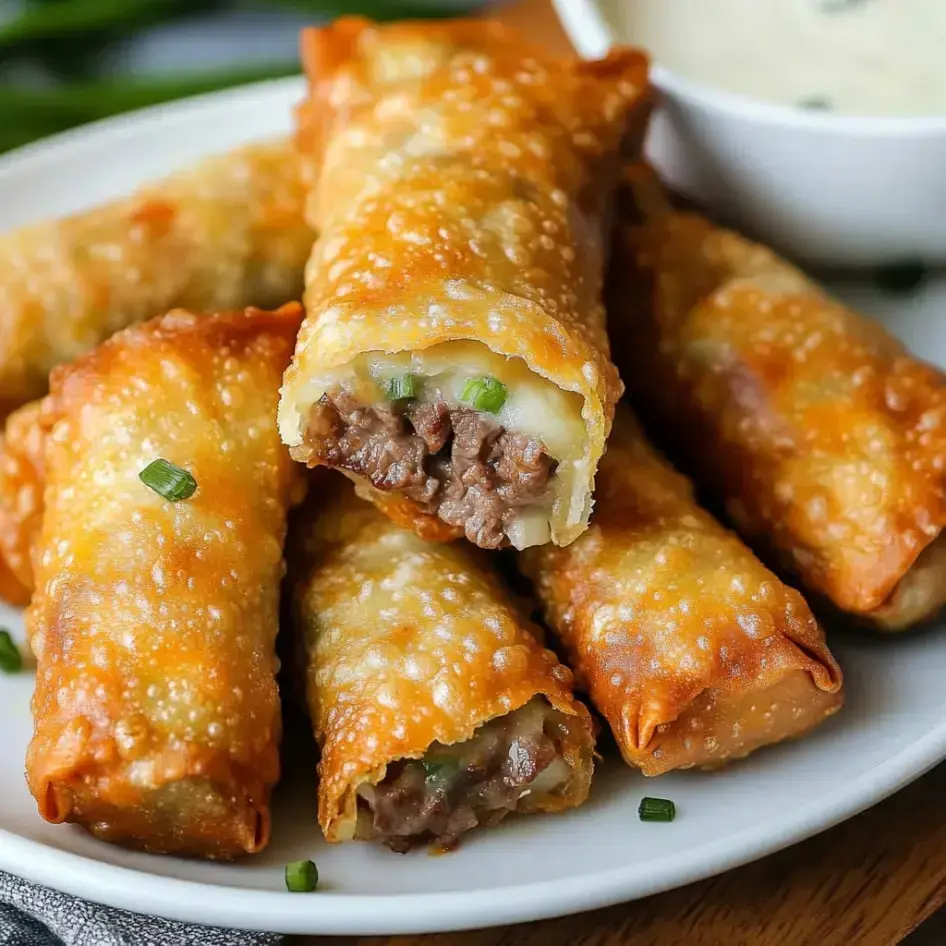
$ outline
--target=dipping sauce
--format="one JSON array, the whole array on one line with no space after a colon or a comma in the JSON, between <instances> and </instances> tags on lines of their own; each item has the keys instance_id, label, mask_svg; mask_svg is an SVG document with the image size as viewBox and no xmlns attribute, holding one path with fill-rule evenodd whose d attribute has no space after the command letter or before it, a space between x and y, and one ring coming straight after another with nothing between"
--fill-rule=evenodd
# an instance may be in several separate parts
<instances>
[{"instance_id":1,"label":"dipping sauce","mask_svg":"<svg viewBox=\"0 0 946 946\"><path fill-rule=\"evenodd\" d=\"M679 75L719 89L778 104L857 115L892 116L946 114L946 0L607 0L605 8L621 39L646 47L658 63Z\"/></svg>"}]
</instances>

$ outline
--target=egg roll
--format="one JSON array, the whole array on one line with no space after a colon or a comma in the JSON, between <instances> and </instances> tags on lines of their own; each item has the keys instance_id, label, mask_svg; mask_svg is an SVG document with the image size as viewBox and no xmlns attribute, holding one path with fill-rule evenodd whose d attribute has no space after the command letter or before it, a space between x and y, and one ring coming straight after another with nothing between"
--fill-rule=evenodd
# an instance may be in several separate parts
<instances>
[{"instance_id":1,"label":"egg roll","mask_svg":"<svg viewBox=\"0 0 946 946\"><path fill-rule=\"evenodd\" d=\"M213 311L250 305L273 306L301 297L303 269L315 237L304 221L304 185L290 140L247 146L203 161L132 195L62 219L31 225L0 237L0 415L46 393L50 369L91 349L118 330L180 306L196 311Z\"/></svg>"},{"instance_id":2,"label":"egg roll","mask_svg":"<svg viewBox=\"0 0 946 946\"><path fill-rule=\"evenodd\" d=\"M671 211L653 175L638 167L629 177L629 208L615 247L609 310L616 357L643 419L667 436L667 446L714 499L720 502L743 538L835 608L886 631L902 630L936 613L946 602L946 496L943 470L946 463L946 375L912 355L879 325L840 304L793 266L766 249L695 214Z\"/></svg>"},{"instance_id":3,"label":"egg roll","mask_svg":"<svg viewBox=\"0 0 946 946\"><path fill-rule=\"evenodd\" d=\"M525 551L517 558L522 571L531 578L548 624L561 637L578 681L611 728L623 758L649 776L689 767L714 767L815 727L842 706L842 675L802 595L780 582L735 535L696 504L691 484L652 448L629 411L619 408L608 449L599 470L595 513L588 531L567 548L544 547Z\"/></svg>"},{"instance_id":4,"label":"egg roll","mask_svg":"<svg viewBox=\"0 0 946 946\"><path fill-rule=\"evenodd\" d=\"M647 65L644 55L624 49L599 62L555 61L497 23L475 21L379 26L353 17L306 33L302 45L311 94L300 112L299 148L316 184L307 201L308 221L321 233L306 268L306 318L279 404L281 434L296 460L341 469L398 522L442 539L462 535L483 548L570 542L586 527L595 475L622 387L610 358L602 304L603 260L619 151L638 129L636 109L646 103Z\"/></svg>"},{"instance_id":5,"label":"egg roll","mask_svg":"<svg viewBox=\"0 0 946 946\"><path fill-rule=\"evenodd\" d=\"M56 369L43 407L49 426L45 455L46 506L35 555L35 592L27 614L27 632L37 663L33 735L26 761L28 784L46 821L78 823L101 839L152 851L223 859L257 851L267 843L270 827L269 795L279 775L280 708L275 647L287 512L299 489L298 470L279 440L275 420L278 389L302 314L297 303L278 310L199 315L180 310L120 333L73 364ZM190 498L167 498L144 483L141 472L159 457L190 473L197 485Z\"/></svg>"},{"instance_id":6,"label":"egg roll","mask_svg":"<svg viewBox=\"0 0 946 946\"><path fill-rule=\"evenodd\" d=\"M351 484L332 475L293 521L290 537L291 607L313 730L320 749L318 819L328 841L378 840L400 853L421 842L452 848L464 833L499 821L511 812L558 812L585 801L592 776L594 739L589 711L572 695L572 674L533 635L538 633L480 551L467 545L427 543L355 496Z\"/></svg>"}]
</instances>

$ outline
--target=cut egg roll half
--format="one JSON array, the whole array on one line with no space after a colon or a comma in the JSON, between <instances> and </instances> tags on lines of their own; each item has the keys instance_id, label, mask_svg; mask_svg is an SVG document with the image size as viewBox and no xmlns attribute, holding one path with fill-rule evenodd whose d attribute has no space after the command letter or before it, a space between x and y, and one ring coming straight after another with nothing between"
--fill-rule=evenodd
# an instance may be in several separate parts
<instances>
[{"instance_id":1,"label":"cut egg roll half","mask_svg":"<svg viewBox=\"0 0 946 946\"><path fill-rule=\"evenodd\" d=\"M435 538L462 535L483 548L568 543L585 529L592 502L594 477L622 386L610 359L601 298L605 244L619 153L646 92L647 63L641 54L619 50L602 62L552 61L497 24L479 21L379 26L355 18L305 34L304 51L312 94L300 113L300 152L319 169L306 207L321 236L306 267L306 317L282 393L279 430L296 460L340 469L397 521Z\"/></svg>"},{"instance_id":2,"label":"cut egg roll half","mask_svg":"<svg viewBox=\"0 0 946 946\"><path fill-rule=\"evenodd\" d=\"M316 481L307 504L293 518L289 547L293 624L305 677L308 708L321 755L319 770L319 822L328 841L376 840L399 852L424 842L452 848L464 833L497 822L510 813L553 812L575 807L586 799L592 774L594 737L589 712L572 694L572 673L538 642L531 624L481 552L462 543L431 543L396 525L370 504L358 499L344 478L333 475Z\"/></svg>"}]
</instances>

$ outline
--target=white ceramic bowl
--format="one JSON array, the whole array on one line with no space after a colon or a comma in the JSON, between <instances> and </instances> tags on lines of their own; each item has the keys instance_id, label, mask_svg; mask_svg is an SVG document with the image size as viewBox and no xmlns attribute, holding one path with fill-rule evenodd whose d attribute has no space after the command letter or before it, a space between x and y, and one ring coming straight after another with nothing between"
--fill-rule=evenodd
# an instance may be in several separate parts
<instances>
[{"instance_id":1,"label":"white ceramic bowl","mask_svg":"<svg viewBox=\"0 0 946 946\"><path fill-rule=\"evenodd\" d=\"M652 79L664 96L647 146L650 158L672 184L738 227L800 260L838 266L878 265L918 259L930 264L946 264L946 117L868 118L806 112L708 88L657 66ZM586 57L599 57L612 45L626 41L608 20L601 0L552 0L575 48Z\"/></svg>"}]
</instances>

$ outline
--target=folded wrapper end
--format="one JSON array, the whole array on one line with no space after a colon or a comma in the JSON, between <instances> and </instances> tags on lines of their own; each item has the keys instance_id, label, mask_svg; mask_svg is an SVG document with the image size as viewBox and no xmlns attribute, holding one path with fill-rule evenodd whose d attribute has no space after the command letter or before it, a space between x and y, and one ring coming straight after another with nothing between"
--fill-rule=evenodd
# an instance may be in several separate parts
<instances>
[{"instance_id":1,"label":"folded wrapper end","mask_svg":"<svg viewBox=\"0 0 946 946\"><path fill-rule=\"evenodd\" d=\"M649 741L633 754L621 751L626 761L639 768L646 777L655 777L672 770L692 768L711 770L745 757L759 748L802 737L840 710L845 702L843 690L819 690L808 671L793 671L768 688L757 691L727 693L721 690L708 689L695 698L676 718L653 725L656 719L647 724L651 731Z\"/></svg>"},{"instance_id":2,"label":"folded wrapper end","mask_svg":"<svg viewBox=\"0 0 946 946\"><path fill-rule=\"evenodd\" d=\"M268 845L271 834L271 814L268 808L262 807L252 810L244 846L247 853L252 854L260 852Z\"/></svg>"},{"instance_id":3,"label":"folded wrapper end","mask_svg":"<svg viewBox=\"0 0 946 946\"><path fill-rule=\"evenodd\" d=\"M73 804L73 793L65 788L56 784L52 779L46 778L40 785L36 794L38 810L42 818L52 824L60 824L67 821L72 810Z\"/></svg>"}]
</instances>

